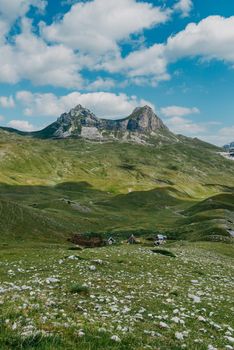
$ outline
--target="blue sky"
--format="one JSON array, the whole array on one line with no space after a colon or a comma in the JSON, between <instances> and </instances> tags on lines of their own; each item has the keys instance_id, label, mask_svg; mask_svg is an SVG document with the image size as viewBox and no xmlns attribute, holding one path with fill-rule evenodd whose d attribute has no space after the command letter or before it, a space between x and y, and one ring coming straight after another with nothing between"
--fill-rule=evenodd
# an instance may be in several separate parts
<instances>
[{"instance_id":1,"label":"blue sky","mask_svg":"<svg viewBox=\"0 0 234 350\"><path fill-rule=\"evenodd\" d=\"M95 112L99 117L116 118L127 116L138 105L150 104L172 131L201 139L220 145L234 141L234 2L229 0L158 0L153 1L139 0L95 0L91 1L63 0L59 1L45 0L0 0L0 125L15 127L22 130L36 130L52 122L62 113L80 103Z\"/></svg>"}]
</instances>

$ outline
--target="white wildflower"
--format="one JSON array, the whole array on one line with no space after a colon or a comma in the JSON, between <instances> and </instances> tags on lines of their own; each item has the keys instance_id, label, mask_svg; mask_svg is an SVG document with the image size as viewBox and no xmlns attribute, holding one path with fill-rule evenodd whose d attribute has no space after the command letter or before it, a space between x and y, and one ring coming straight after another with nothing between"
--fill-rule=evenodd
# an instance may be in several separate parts
<instances>
[{"instance_id":1,"label":"white wildflower","mask_svg":"<svg viewBox=\"0 0 234 350\"><path fill-rule=\"evenodd\" d=\"M208 350L218 350L218 349L214 347L214 346L210 344L209 346L208 344Z\"/></svg>"},{"instance_id":2,"label":"white wildflower","mask_svg":"<svg viewBox=\"0 0 234 350\"><path fill-rule=\"evenodd\" d=\"M117 335L113 335L111 338L111 340L112 340L116 342L121 342L121 340Z\"/></svg>"},{"instance_id":3,"label":"white wildflower","mask_svg":"<svg viewBox=\"0 0 234 350\"><path fill-rule=\"evenodd\" d=\"M169 327L166 323L161 321L159 324L161 328L169 328Z\"/></svg>"},{"instance_id":4,"label":"white wildflower","mask_svg":"<svg viewBox=\"0 0 234 350\"><path fill-rule=\"evenodd\" d=\"M192 302L199 303L201 302L201 298L199 296L188 294L188 297L194 301Z\"/></svg>"},{"instance_id":5,"label":"white wildflower","mask_svg":"<svg viewBox=\"0 0 234 350\"><path fill-rule=\"evenodd\" d=\"M225 336L223 337L229 341L229 342L234 343L234 338L229 336Z\"/></svg>"},{"instance_id":6,"label":"white wildflower","mask_svg":"<svg viewBox=\"0 0 234 350\"><path fill-rule=\"evenodd\" d=\"M181 340L185 339L184 338L184 337L183 333L179 332L176 332L175 335L176 339Z\"/></svg>"},{"instance_id":7,"label":"white wildflower","mask_svg":"<svg viewBox=\"0 0 234 350\"><path fill-rule=\"evenodd\" d=\"M90 266L89 267L90 272L91 271L95 271L96 270L96 266L92 265Z\"/></svg>"},{"instance_id":8,"label":"white wildflower","mask_svg":"<svg viewBox=\"0 0 234 350\"><path fill-rule=\"evenodd\" d=\"M46 279L46 283L48 284L53 283L58 283L59 281L59 279L54 277L50 277Z\"/></svg>"},{"instance_id":9,"label":"white wildflower","mask_svg":"<svg viewBox=\"0 0 234 350\"><path fill-rule=\"evenodd\" d=\"M206 320L203 316L199 316L198 319L199 321L206 322Z\"/></svg>"}]
</instances>

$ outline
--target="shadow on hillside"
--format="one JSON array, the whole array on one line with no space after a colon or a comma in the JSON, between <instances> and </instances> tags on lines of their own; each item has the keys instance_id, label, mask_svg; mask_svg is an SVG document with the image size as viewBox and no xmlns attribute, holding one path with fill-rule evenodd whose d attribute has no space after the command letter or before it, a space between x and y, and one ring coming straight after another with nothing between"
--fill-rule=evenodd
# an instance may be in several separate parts
<instances>
[{"instance_id":1,"label":"shadow on hillside","mask_svg":"<svg viewBox=\"0 0 234 350\"><path fill-rule=\"evenodd\" d=\"M129 205L138 207L141 204L153 205L154 204L158 206L167 204L169 206L173 206L191 200L190 196L183 192L181 192L169 185L167 186L157 188L146 191L134 191L124 194L116 194L96 189L90 183L82 181L84 182L66 182L51 186L37 185L39 186L31 185L12 185L0 183L0 199L19 200L26 201L34 199L51 201L55 198L59 198L64 196L73 198L76 197L85 201L92 199L94 201L99 204L106 202L122 206L124 203L128 203Z\"/></svg>"},{"instance_id":2,"label":"shadow on hillside","mask_svg":"<svg viewBox=\"0 0 234 350\"><path fill-rule=\"evenodd\" d=\"M225 231L216 230L216 226L226 221L232 229L233 217L233 192L226 193L212 197L202 202L195 201L185 194L177 190L171 186L167 186L146 191L137 191L118 195L96 189L87 182L67 182L51 186L40 186L0 184L0 216L1 234L10 237L38 239L55 239L59 237L65 239L75 232L107 232L142 232L170 232L171 237L175 238L180 236L186 238L193 233L193 237L202 236L206 226L207 236L219 231L225 236ZM230 214L227 221L226 214L223 209L229 210Z\"/></svg>"},{"instance_id":3,"label":"shadow on hillside","mask_svg":"<svg viewBox=\"0 0 234 350\"><path fill-rule=\"evenodd\" d=\"M163 222L164 218L161 214L160 221L158 216L160 212L165 211L166 221L171 220L168 218L170 208L184 206L186 201L176 197L182 193L168 186L147 191L139 191L118 195L96 189L86 182L67 182L52 186L33 186L0 184L0 205L5 208L5 214L2 213L0 207L0 214L8 216L8 222L19 221L21 215L25 226L28 217L38 216L46 218L50 221L54 222L54 220L63 227L67 225L70 231L108 230L113 228L122 230L133 227L141 229L147 227L155 227L158 221ZM2 221L7 221L2 217Z\"/></svg>"}]
</instances>

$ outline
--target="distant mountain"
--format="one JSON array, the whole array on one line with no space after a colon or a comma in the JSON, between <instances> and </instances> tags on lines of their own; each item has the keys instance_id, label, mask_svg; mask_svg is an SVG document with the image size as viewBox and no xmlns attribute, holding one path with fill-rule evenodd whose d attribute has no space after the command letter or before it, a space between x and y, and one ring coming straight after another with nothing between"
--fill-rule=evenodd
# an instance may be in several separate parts
<instances>
[{"instance_id":1,"label":"distant mountain","mask_svg":"<svg viewBox=\"0 0 234 350\"><path fill-rule=\"evenodd\" d=\"M99 140L122 138L124 139L133 137L134 141L138 137L149 135L148 136L156 134L160 131L169 131L162 121L154 112L151 107L147 106L142 107L138 107L126 118L115 120L97 118L94 113L78 104L75 108L71 109L68 113L64 113L53 123L42 130L30 133L18 132L16 129L4 129L11 132L16 132L22 135L30 135L36 137L45 139L54 138L60 138L79 137L88 139Z\"/></svg>"},{"instance_id":2,"label":"distant mountain","mask_svg":"<svg viewBox=\"0 0 234 350\"><path fill-rule=\"evenodd\" d=\"M227 153L228 151L233 158L234 156L234 142L229 143L231 144L227 144L222 147L224 148Z\"/></svg>"}]
</instances>

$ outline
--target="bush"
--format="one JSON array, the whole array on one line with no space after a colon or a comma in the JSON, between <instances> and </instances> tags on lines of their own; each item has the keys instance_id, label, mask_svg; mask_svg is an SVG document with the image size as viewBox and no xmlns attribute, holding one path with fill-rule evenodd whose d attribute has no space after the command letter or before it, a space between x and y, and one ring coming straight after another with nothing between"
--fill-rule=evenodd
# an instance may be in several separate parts
<instances>
[{"instance_id":1,"label":"bush","mask_svg":"<svg viewBox=\"0 0 234 350\"><path fill-rule=\"evenodd\" d=\"M85 295L89 293L89 288L87 286L83 286L83 285L76 283L78 284L73 284L70 288L70 292L73 294L85 294Z\"/></svg>"},{"instance_id":2,"label":"bush","mask_svg":"<svg viewBox=\"0 0 234 350\"><path fill-rule=\"evenodd\" d=\"M176 256L175 254L167 250L157 249L153 249L152 252L157 254L161 254L161 255L173 257L175 258Z\"/></svg>"}]
</instances>

